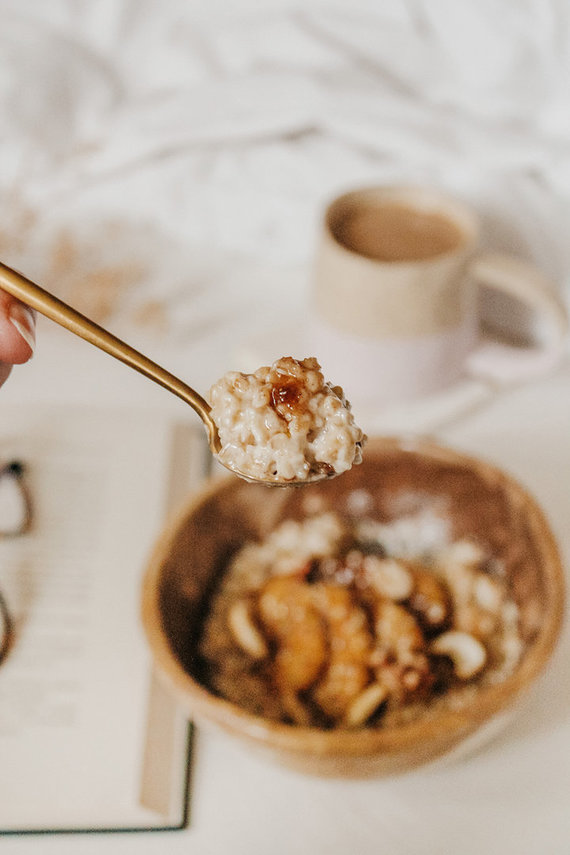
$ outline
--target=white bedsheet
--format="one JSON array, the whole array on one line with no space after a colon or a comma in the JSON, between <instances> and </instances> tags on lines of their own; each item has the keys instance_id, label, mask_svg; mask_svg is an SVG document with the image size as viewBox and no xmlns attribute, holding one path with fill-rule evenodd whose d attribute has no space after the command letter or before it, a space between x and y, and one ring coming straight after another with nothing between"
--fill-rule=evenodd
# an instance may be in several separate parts
<instances>
[{"instance_id":1,"label":"white bedsheet","mask_svg":"<svg viewBox=\"0 0 570 855\"><path fill-rule=\"evenodd\" d=\"M319 220L324 202L344 188L368 182L416 181L439 185L474 203L484 217L484 244L532 258L563 287L568 283L570 262L567 227L570 210L570 7L562 0L513 0L503 3L444 0L346 0L295 2L152 0L6 0L0 32L0 248L2 257L75 301L77 306L146 342L157 338L183 358L191 358L204 335L220 358L194 378L205 385L224 372L231 354L258 321L296 314L305 301Z\"/></svg>"}]
</instances>

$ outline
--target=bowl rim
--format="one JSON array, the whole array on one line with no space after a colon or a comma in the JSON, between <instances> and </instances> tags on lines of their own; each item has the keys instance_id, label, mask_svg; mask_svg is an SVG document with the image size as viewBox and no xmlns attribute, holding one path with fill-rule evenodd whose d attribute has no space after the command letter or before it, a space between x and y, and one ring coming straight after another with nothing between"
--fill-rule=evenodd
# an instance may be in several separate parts
<instances>
[{"instance_id":1,"label":"bowl rim","mask_svg":"<svg viewBox=\"0 0 570 855\"><path fill-rule=\"evenodd\" d=\"M544 513L534 497L519 481L504 470L486 460L422 437L372 437L367 444L368 455L398 451L423 455L435 461L471 467L484 477L508 486L530 513L533 536L540 545L548 611L535 638L513 673L499 683L477 688L475 703L467 703L459 709L442 709L433 715L384 728L365 727L353 730L334 729L326 730L272 721L251 713L210 691L185 670L172 649L163 625L158 596L162 569L173 540L187 519L215 495L241 482L234 475L213 476L187 498L162 529L151 552L142 581L141 598L141 616L144 633L158 671L193 718L200 723L212 723L226 730L279 750L300 754L308 752L325 756L359 756L384 753L388 754L416 747L419 742L435 738L444 730L448 735L467 733L509 707L524 689L530 686L547 665L560 635L565 609L565 579L559 548Z\"/></svg>"}]
</instances>

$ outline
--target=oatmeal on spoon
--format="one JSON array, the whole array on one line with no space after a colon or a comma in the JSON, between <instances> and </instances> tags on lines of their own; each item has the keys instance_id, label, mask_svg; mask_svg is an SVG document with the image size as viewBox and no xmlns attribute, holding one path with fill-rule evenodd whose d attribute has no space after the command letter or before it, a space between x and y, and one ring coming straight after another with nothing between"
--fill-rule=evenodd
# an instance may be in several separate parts
<instances>
[{"instance_id":1,"label":"oatmeal on spoon","mask_svg":"<svg viewBox=\"0 0 570 855\"><path fill-rule=\"evenodd\" d=\"M250 479L276 483L304 483L335 476L361 462L365 436L355 422L353 414L341 388L326 382L316 358L298 359L283 356L270 366L259 368L253 375L230 371L210 389L211 415L217 426L221 447L217 457L225 466Z\"/></svg>"},{"instance_id":2,"label":"oatmeal on spoon","mask_svg":"<svg viewBox=\"0 0 570 855\"><path fill-rule=\"evenodd\" d=\"M279 359L269 368L260 368L253 376L230 371L211 389L212 407L200 394L165 369L18 272L0 262L0 288L47 317L167 389L190 405L202 420L206 428L210 449L223 465L245 479L275 486L310 483L339 474L361 460L361 450L365 437L356 424L341 389L326 383L315 359L296 360L290 357Z\"/></svg>"}]
</instances>

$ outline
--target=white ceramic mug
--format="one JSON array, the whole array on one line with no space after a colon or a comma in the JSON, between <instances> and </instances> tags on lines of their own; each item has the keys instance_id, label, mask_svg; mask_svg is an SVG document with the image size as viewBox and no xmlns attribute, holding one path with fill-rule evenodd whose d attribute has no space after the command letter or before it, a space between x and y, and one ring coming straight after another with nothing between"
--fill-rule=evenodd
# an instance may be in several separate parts
<instances>
[{"instance_id":1,"label":"white ceramic mug","mask_svg":"<svg viewBox=\"0 0 570 855\"><path fill-rule=\"evenodd\" d=\"M411 401L452 386L468 374L497 383L520 381L553 367L565 351L568 322L564 305L554 286L533 266L511 256L478 252L480 225L477 215L469 207L436 190L420 187L368 187L344 194L328 205L317 253L312 292L311 340L327 375L346 389L352 402L380 405ZM480 328L480 295L482 284L520 302L539 319L544 335L540 345L529 347L510 346L497 340L483 341Z\"/></svg>"}]
</instances>

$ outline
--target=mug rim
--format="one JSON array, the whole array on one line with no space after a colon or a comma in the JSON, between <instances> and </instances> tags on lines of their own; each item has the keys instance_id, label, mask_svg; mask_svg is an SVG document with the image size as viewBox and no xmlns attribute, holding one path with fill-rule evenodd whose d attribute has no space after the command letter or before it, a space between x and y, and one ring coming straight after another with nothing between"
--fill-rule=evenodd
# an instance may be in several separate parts
<instances>
[{"instance_id":1,"label":"mug rim","mask_svg":"<svg viewBox=\"0 0 570 855\"><path fill-rule=\"evenodd\" d=\"M460 256L474 250L479 240L481 228L479 216L470 206L443 190L421 184L403 184L366 185L348 190L330 200L326 206L323 219L325 236L337 250L376 267L409 268L437 263L444 259ZM438 207L442 215L447 217L460 232L461 237L453 247L433 255L418 258L392 259L375 258L349 246L339 238L337 232L338 224L332 220L340 214L340 209L345 209L367 200L404 202L419 210L428 211Z\"/></svg>"}]
</instances>

